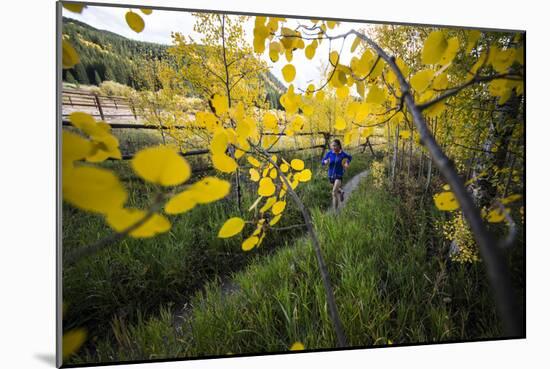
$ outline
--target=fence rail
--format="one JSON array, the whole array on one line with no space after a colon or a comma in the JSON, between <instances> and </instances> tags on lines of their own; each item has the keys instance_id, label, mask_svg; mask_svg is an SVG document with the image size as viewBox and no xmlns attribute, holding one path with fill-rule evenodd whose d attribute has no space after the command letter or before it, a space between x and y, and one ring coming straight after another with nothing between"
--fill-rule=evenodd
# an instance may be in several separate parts
<instances>
[{"instance_id":1,"label":"fence rail","mask_svg":"<svg viewBox=\"0 0 550 369\"><path fill-rule=\"evenodd\" d=\"M136 121L138 118L136 109L131 99L120 96L111 96L101 95L92 92L78 91L67 89L62 89L62 107L81 108L95 108L98 113L92 113L91 115L100 117L103 121L107 117L113 118L116 117L133 117ZM116 114L106 113L105 109L123 110L129 110L132 114ZM63 113L63 117L69 115L69 113Z\"/></svg>"},{"instance_id":2,"label":"fence rail","mask_svg":"<svg viewBox=\"0 0 550 369\"><path fill-rule=\"evenodd\" d=\"M96 108L98 113L89 113L95 117L100 117L103 121L108 117L112 118L117 117L133 117L137 122L137 117L136 109L130 98L119 96L105 96L90 92L65 89L62 92L62 106L77 108L81 107ZM296 136L321 136L326 140L324 144L315 145L307 147L303 147L291 148L283 150L269 150L270 153L292 152L310 150L322 148L327 150L329 137L339 137L344 135L322 131L317 132L298 132L290 136L284 132L278 133L271 132L263 133L266 136L285 136L289 137ZM130 129L167 130L171 129L186 130L203 130L206 128L180 125L167 127L157 125L134 123L109 123L112 129ZM179 153L183 157L209 154L209 149L198 149ZM103 109L130 110L132 114L111 114ZM69 120L65 119L71 113L63 113L62 126L72 126ZM121 160L131 160L135 154L123 154Z\"/></svg>"}]
</instances>

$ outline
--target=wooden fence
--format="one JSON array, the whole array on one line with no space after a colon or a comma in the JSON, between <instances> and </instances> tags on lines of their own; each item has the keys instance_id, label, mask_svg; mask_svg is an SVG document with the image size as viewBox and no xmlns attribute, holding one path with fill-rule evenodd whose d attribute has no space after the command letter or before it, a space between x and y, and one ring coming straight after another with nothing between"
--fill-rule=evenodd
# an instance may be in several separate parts
<instances>
[{"instance_id":1,"label":"wooden fence","mask_svg":"<svg viewBox=\"0 0 550 369\"><path fill-rule=\"evenodd\" d=\"M128 97L114 96L110 96L100 95L95 93L70 89L62 89L62 107L73 108L87 108L84 110L96 110L91 115L98 117L105 121L115 118L134 118L134 121L138 119L137 113L133 102ZM64 113L63 116L67 116L71 113Z\"/></svg>"},{"instance_id":2,"label":"wooden fence","mask_svg":"<svg viewBox=\"0 0 550 369\"><path fill-rule=\"evenodd\" d=\"M135 106L129 98L118 96L105 96L90 92L74 90L75 89L63 89L62 94L62 106L65 107L75 108L75 111L80 108L95 109L96 113L90 113L93 117L98 117L110 124L112 129L140 129L157 130L180 129L197 130L202 128L185 126L181 125L177 126L166 127L155 125L135 123L114 123L108 122L114 118L133 118L137 121L138 117ZM343 135L337 134L319 131L320 132L300 132L293 134L296 136L322 136L324 139L324 144L310 146L308 147L298 147L281 150L270 150L271 153L279 153L283 151L291 152L317 149L321 148L324 152L327 148L331 137L339 137ZM180 153L184 156L204 155L208 153L209 149L200 149ZM71 123L66 118L71 112L63 112L62 126L71 126ZM287 136L284 132L282 133L263 133L267 136ZM133 158L133 154L122 154L122 160L129 160ZM132 114L124 114L124 111L128 111ZM109 113L114 110L116 113ZM359 146L366 146L366 144Z\"/></svg>"}]
</instances>

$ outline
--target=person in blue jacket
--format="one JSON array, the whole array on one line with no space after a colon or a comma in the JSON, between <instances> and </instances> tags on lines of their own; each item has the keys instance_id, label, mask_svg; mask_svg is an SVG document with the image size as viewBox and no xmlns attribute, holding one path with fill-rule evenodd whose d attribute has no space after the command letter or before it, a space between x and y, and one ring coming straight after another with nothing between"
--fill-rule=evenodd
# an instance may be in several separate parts
<instances>
[{"instance_id":1,"label":"person in blue jacket","mask_svg":"<svg viewBox=\"0 0 550 369\"><path fill-rule=\"evenodd\" d=\"M352 156L342 150L341 140L335 139L330 143L330 149L322 160L322 165L328 165L328 177L331 184L333 184L332 193L332 200L334 209L339 208L339 203L344 201L344 192L342 188L342 183L344 172L349 166L352 159Z\"/></svg>"}]
</instances>

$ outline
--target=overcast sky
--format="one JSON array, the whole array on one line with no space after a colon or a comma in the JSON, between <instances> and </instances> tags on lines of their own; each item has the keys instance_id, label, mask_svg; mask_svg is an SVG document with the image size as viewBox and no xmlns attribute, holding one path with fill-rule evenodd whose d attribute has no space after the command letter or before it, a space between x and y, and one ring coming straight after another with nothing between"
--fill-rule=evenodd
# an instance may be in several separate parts
<instances>
[{"instance_id":1,"label":"overcast sky","mask_svg":"<svg viewBox=\"0 0 550 369\"><path fill-rule=\"evenodd\" d=\"M172 43L171 32L179 32L185 35L190 35L198 42L202 36L193 31L195 20L191 13L179 11L156 10L150 15L146 15L138 11L145 21L145 29L140 33L133 32L125 22L125 13L129 10L126 8L99 6L88 6L81 14L73 13L63 8L63 16L79 20L96 28L110 31L131 39L159 43L168 45ZM293 83L296 87L305 89L309 83L313 82L319 85L322 80L320 76L320 67L328 61L328 43L326 39L318 49L312 61L305 58L303 51L295 51L292 63L296 66L297 74ZM287 86L282 77L281 69L287 62L283 54L277 63L270 62L267 51L260 57L267 61L273 74ZM348 23L341 23L339 27L329 32L336 34L344 33L352 28L356 29L365 28L366 24ZM344 46L341 57L343 63L350 60L351 56L349 51L353 38L348 37ZM254 22L254 16L246 22L245 29L247 42L251 43L253 39L252 35ZM289 28L293 28L301 21L289 18L286 24ZM341 40L332 44L333 49L340 50ZM309 20L300 20L304 23L311 24Z\"/></svg>"}]
</instances>

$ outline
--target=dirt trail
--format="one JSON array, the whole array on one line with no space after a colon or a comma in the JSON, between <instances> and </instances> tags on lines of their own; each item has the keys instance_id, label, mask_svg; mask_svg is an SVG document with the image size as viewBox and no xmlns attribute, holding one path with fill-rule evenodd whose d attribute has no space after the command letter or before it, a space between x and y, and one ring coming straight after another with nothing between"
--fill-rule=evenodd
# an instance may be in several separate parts
<instances>
[{"instance_id":1,"label":"dirt trail","mask_svg":"<svg viewBox=\"0 0 550 369\"><path fill-rule=\"evenodd\" d=\"M364 170L353 177L346 183L345 183L343 188L345 195L344 200L341 204L338 210L341 210L346 205L350 195L358 186L363 179L367 176L369 172L368 170Z\"/></svg>"}]
</instances>

